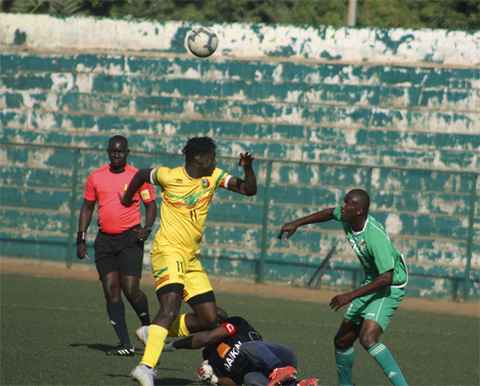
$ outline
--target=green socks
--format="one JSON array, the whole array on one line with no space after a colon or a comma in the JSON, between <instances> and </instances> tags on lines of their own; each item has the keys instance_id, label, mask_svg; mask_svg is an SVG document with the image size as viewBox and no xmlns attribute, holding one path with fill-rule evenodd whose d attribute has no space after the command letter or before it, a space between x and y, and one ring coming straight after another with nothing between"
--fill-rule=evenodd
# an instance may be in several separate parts
<instances>
[{"instance_id":1,"label":"green socks","mask_svg":"<svg viewBox=\"0 0 480 386\"><path fill-rule=\"evenodd\" d=\"M392 385L397 386L408 386L407 382L393 356L389 350L385 345L381 343L377 343L368 349L368 353L373 357L383 370L385 374L388 378ZM338 361L337 363L337 370L338 368Z\"/></svg>"},{"instance_id":2,"label":"green socks","mask_svg":"<svg viewBox=\"0 0 480 386\"><path fill-rule=\"evenodd\" d=\"M337 349L335 351L335 356L338 380L340 386L352 386L352 374L354 355L354 349L352 345L352 347L344 351Z\"/></svg>"}]
</instances>

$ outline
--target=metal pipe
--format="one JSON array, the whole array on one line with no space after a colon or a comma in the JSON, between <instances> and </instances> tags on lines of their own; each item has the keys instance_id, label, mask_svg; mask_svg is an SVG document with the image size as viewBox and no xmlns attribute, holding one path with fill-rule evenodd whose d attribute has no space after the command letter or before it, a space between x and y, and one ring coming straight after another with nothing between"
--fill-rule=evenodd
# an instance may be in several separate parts
<instances>
[{"instance_id":1,"label":"metal pipe","mask_svg":"<svg viewBox=\"0 0 480 386\"><path fill-rule=\"evenodd\" d=\"M357 12L357 0L349 0L348 5L347 22L347 26L352 27L356 26Z\"/></svg>"}]
</instances>

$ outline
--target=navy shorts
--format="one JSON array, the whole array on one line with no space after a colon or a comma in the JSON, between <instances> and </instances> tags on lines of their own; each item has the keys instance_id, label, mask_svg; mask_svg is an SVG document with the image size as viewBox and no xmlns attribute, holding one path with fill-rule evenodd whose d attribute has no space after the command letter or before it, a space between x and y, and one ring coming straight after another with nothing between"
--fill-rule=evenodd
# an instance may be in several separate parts
<instances>
[{"instance_id":1,"label":"navy shorts","mask_svg":"<svg viewBox=\"0 0 480 386\"><path fill-rule=\"evenodd\" d=\"M131 276L141 277L143 265L143 261L144 243L137 239L137 234L132 228L120 234L107 234L99 231L94 243L95 257L95 262L97 270L99 274L100 280L106 275L111 272L118 272L124 275Z\"/></svg>"}]
</instances>

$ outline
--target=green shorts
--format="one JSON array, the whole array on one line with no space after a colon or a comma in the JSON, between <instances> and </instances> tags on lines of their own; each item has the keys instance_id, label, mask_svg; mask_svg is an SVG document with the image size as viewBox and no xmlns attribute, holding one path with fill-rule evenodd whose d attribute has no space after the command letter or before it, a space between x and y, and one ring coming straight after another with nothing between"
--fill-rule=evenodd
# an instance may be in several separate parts
<instances>
[{"instance_id":1,"label":"green shorts","mask_svg":"<svg viewBox=\"0 0 480 386\"><path fill-rule=\"evenodd\" d=\"M364 320L372 320L379 324L383 331L385 331L396 309L397 309L405 294L405 288L400 288L391 287L376 293L370 294L354 299L348 308L344 315L345 319L353 321L355 323L360 324Z\"/></svg>"}]
</instances>

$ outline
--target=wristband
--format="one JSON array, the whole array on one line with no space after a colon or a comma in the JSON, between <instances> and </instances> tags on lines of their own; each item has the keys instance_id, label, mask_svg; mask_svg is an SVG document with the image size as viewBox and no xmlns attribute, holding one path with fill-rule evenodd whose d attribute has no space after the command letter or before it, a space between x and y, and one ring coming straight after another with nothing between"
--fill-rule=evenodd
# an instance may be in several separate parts
<instances>
[{"instance_id":1,"label":"wristband","mask_svg":"<svg viewBox=\"0 0 480 386\"><path fill-rule=\"evenodd\" d=\"M86 232L82 232L80 231L78 232L77 233L77 244L82 243L86 243Z\"/></svg>"}]
</instances>

